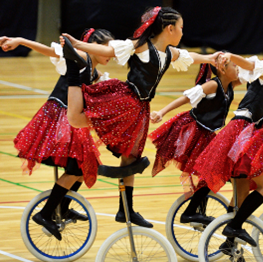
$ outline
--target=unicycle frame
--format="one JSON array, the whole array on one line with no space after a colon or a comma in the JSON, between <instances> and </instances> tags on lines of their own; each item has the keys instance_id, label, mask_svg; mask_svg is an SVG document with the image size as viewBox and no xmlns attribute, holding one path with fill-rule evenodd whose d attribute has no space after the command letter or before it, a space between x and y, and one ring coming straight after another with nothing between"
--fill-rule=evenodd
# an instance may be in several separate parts
<instances>
[{"instance_id":1,"label":"unicycle frame","mask_svg":"<svg viewBox=\"0 0 263 262\"><path fill-rule=\"evenodd\" d=\"M125 190L125 186L123 180L123 178L122 178L120 179L119 180L119 190L121 193L123 204L126 221L126 223L128 231L129 238L131 250L131 255L132 261L137 262L138 262L137 254L135 248L134 240L133 235L131 223L130 219L130 215L128 207L127 199Z\"/></svg>"}]
</instances>

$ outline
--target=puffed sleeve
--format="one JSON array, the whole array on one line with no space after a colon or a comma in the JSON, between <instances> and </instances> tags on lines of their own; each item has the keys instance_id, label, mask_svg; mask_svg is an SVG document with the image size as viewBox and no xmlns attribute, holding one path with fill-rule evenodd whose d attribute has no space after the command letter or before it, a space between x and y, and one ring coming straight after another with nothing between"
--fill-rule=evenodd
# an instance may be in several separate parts
<instances>
[{"instance_id":1,"label":"puffed sleeve","mask_svg":"<svg viewBox=\"0 0 263 262\"><path fill-rule=\"evenodd\" d=\"M196 85L196 86L192 88L185 91L184 91L183 95L184 95L190 99L190 103L194 109L198 104L206 95L203 91L203 89L201 85Z\"/></svg>"},{"instance_id":2,"label":"puffed sleeve","mask_svg":"<svg viewBox=\"0 0 263 262\"><path fill-rule=\"evenodd\" d=\"M109 41L109 46L113 47L116 59L118 64L123 65L125 65L128 60L129 60L130 56L134 54L135 50L133 43L130 39L125 39L127 40L113 40Z\"/></svg>"},{"instance_id":3,"label":"puffed sleeve","mask_svg":"<svg viewBox=\"0 0 263 262\"><path fill-rule=\"evenodd\" d=\"M176 60L171 62L172 67L178 71L187 71L189 66L194 62L193 58L192 58L187 50L179 49L177 49L179 52L180 53L178 59Z\"/></svg>"},{"instance_id":4,"label":"puffed sleeve","mask_svg":"<svg viewBox=\"0 0 263 262\"><path fill-rule=\"evenodd\" d=\"M262 74L263 76L263 61L258 59L258 57L256 56L251 56L253 57L246 58L246 60L251 61L255 63L255 67L253 71L249 71L244 69L240 67L239 68L239 79L242 81L240 82L245 82L245 81L250 83L254 81L260 77Z\"/></svg>"},{"instance_id":5,"label":"puffed sleeve","mask_svg":"<svg viewBox=\"0 0 263 262\"><path fill-rule=\"evenodd\" d=\"M56 54L59 55L59 58L55 57L50 57L51 62L55 65L56 69L57 72L61 75L65 75L67 70L66 64L65 60L63 56L63 50L60 44L53 42L51 43L51 47L53 47Z\"/></svg>"},{"instance_id":6,"label":"puffed sleeve","mask_svg":"<svg viewBox=\"0 0 263 262\"><path fill-rule=\"evenodd\" d=\"M109 74L108 72L103 72L105 73L101 76L100 77L96 82L97 83L102 81L109 80L110 79Z\"/></svg>"}]
</instances>

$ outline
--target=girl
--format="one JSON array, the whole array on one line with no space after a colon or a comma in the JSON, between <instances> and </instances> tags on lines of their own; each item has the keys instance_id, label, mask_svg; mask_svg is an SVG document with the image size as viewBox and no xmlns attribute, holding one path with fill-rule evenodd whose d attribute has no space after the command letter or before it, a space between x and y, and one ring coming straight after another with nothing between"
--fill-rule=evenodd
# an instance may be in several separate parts
<instances>
[{"instance_id":1,"label":"girl","mask_svg":"<svg viewBox=\"0 0 263 262\"><path fill-rule=\"evenodd\" d=\"M140 28L135 31L133 39L110 41L108 46L104 46L100 47L96 45L84 43L75 39L67 34L62 34L69 39L74 47L81 50L98 55L104 55L116 58L119 64L123 65L128 61L130 69L126 82L114 79L90 86L84 86L84 93L85 105L83 113L83 95L79 86L78 73L72 62L72 69L70 75L71 81L69 89L69 98L68 117L70 124L76 127L83 127L91 125L96 131L101 140L114 155L121 158L121 166L127 166L133 163L137 160L136 165L140 166L142 161L140 161L145 142L147 136L149 121L149 103L154 97L156 88L163 75L171 63L173 67L179 70L187 70L188 66L193 63L215 63L215 58L218 54L204 56L194 53L189 53L185 50L181 50L176 48L182 36L183 20L180 14L176 11L169 7L155 7L146 12L142 17L142 24ZM132 205L132 196L134 181L134 175L124 178L129 209L131 216L131 222L141 226L152 227L153 225L145 220L142 216L134 212ZM122 204L122 200L120 198L119 210L115 218L117 222L125 222L125 217Z\"/></svg>"},{"instance_id":2,"label":"girl","mask_svg":"<svg viewBox=\"0 0 263 262\"><path fill-rule=\"evenodd\" d=\"M180 113L168 121L150 134L149 137L153 142L157 149L156 158L153 168L152 175L154 176L166 167L169 162L173 162L177 164L179 168L183 172L180 179L188 198L194 191L198 191L197 201L202 194L206 195L206 191L210 192L202 180L196 185L195 178L196 172L193 167L196 160L201 153L215 136L214 132L224 126L229 107L233 99L233 88L241 83L238 78L238 68L233 62L229 61L217 70L213 68L213 73L218 76L209 81L206 79L209 74L208 65L203 65L197 78L196 86L189 90L185 91L183 96L177 99L158 112L151 113L151 121L154 123L160 122L165 114L174 109L186 103L190 102L194 109L187 112ZM209 224L213 218L194 213L198 206L192 212L191 206L195 203L194 196L192 202L181 217L181 223L197 222L205 224ZM240 65L249 70L250 63L245 63L246 60L239 56L241 62ZM222 54L218 60L222 61Z\"/></svg>"},{"instance_id":3,"label":"girl","mask_svg":"<svg viewBox=\"0 0 263 262\"><path fill-rule=\"evenodd\" d=\"M259 188L247 197L249 190L256 187L255 184L250 184L250 180L244 178L248 176L251 177L260 175L260 172L256 175L251 171L251 157L243 150L248 146L244 146L245 142L247 143L251 142L251 134L255 133L254 126L256 125L250 123L259 121L263 116L263 112L262 101L263 97L262 80L257 78L262 77L263 71L263 61L259 61L257 57L255 56L245 60L250 66L248 67L249 71L240 70L239 77L245 81L251 82L247 86L247 93L240 103L237 111L234 112L235 116L222 131L219 132L217 136L208 146L199 157L196 161L194 168L198 174L200 180L205 180L208 186L207 193L211 190L216 192L232 177L242 178L236 180L238 185L239 205L245 206L248 214L257 207L262 198L261 193L260 178L253 179ZM240 216L233 220L240 221L234 225L235 222L228 227L225 233L228 237L233 238L239 234L239 237L254 246L255 242L245 231L241 231L241 222ZM240 61L240 57L230 53L224 55L228 62L230 60L239 65ZM244 198L249 199L251 207L247 209L247 200L242 204ZM196 203L198 205L206 195L201 195ZM229 207L229 212L234 211L232 202ZM192 214L195 213L195 204L191 209ZM230 233L230 228L235 229L240 229L234 232L233 229ZM258 201L250 200L256 197ZM222 250L227 244L221 246Z\"/></svg>"},{"instance_id":4,"label":"girl","mask_svg":"<svg viewBox=\"0 0 263 262\"><path fill-rule=\"evenodd\" d=\"M62 48L60 44L52 43L51 48L39 43L18 37L19 38L8 38L2 45L2 49L6 51L14 49L19 45L23 45L43 54L51 57L51 61L56 65L58 72L62 74L47 101L28 124L25 128L20 131L14 141L15 146L18 151L18 156L26 160L22 167L24 172L31 174L36 163L42 163L53 166L63 167L66 171L58 180L55 184L48 200L43 209L33 217L34 221L43 226L58 239L61 240L61 235L51 217L55 209L69 190L77 191L84 180L89 189L95 183L97 176L97 168L100 163L99 154L89 131L87 128L77 129L70 126L67 119L67 98L68 88L67 75L63 75L67 70L63 56ZM107 74L103 75L96 69L97 64L101 64L106 65L111 58L97 55L90 55L82 51L78 51L86 64L86 68L82 69L80 75L81 79L80 81L88 85L94 81L97 82L108 79ZM102 29L95 30L91 29L84 31L82 38L82 42L91 42L95 45L107 45L109 41L113 39L112 35L109 31ZM83 216L72 209L68 210L69 201L64 199L61 205L62 218L73 218L87 221L87 217Z\"/></svg>"}]
</instances>

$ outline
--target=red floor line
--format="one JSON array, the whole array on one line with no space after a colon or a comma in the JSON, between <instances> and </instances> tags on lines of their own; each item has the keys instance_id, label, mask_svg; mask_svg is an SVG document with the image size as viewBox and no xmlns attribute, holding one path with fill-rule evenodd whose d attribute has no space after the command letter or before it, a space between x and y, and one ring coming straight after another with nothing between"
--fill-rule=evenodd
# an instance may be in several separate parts
<instances>
[{"instance_id":1,"label":"red floor line","mask_svg":"<svg viewBox=\"0 0 263 262\"><path fill-rule=\"evenodd\" d=\"M184 193L182 192L179 192L175 193L166 193L150 194L138 194L134 195L134 197L145 196L150 196L167 195L175 195L179 194L181 195ZM120 196L98 196L96 197L86 197L87 200L96 199L113 198L117 198ZM0 202L0 206L2 204L9 204L22 203L26 203L30 202L30 200L28 201L14 201L4 202ZM220 193L225 192L232 192L232 190L224 190L220 191Z\"/></svg>"}]
</instances>

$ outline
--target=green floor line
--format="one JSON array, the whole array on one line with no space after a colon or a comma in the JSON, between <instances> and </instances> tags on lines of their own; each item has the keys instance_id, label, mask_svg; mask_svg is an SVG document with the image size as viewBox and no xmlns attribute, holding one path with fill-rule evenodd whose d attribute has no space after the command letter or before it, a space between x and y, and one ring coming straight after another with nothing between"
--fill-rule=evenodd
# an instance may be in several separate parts
<instances>
[{"instance_id":1,"label":"green floor line","mask_svg":"<svg viewBox=\"0 0 263 262\"><path fill-rule=\"evenodd\" d=\"M18 186L23 187L27 189L30 189L38 192L42 192L44 191L40 190L30 187L23 185L19 183L17 183L7 180L0 178L1 181L11 184Z\"/></svg>"}]
</instances>

